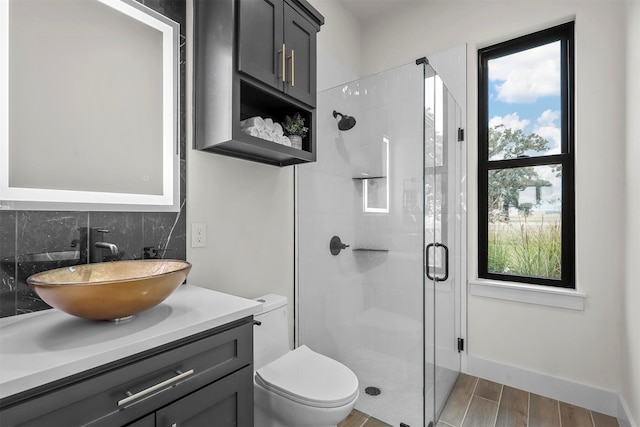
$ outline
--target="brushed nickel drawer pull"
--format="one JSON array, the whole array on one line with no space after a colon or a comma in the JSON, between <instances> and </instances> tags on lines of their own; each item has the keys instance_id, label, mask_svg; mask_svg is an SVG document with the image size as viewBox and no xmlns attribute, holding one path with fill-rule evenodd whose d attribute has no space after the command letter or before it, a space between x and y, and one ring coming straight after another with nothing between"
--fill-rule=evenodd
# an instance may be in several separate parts
<instances>
[{"instance_id":1,"label":"brushed nickel drawer pull","mask_svg":"<svg viewBox=\"0 0 640 427\"><path fill-rule=\"evenodd\" d=\"M193 374L195 370L191 369L191 370L185 372L175 371L179 374L175 376L134 394L128 391L125 393L129 396L119 401L118 402L118 407L123 406L133 401L138 399L174 383L183 379Z\"/></svg>"}]
</instances>

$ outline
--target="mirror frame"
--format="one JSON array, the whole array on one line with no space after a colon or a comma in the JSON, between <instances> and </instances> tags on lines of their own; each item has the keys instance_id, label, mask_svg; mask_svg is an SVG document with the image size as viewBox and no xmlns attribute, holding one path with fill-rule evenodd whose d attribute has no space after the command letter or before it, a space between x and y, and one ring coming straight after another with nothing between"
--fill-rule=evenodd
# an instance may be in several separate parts
<instances>
[{"instance_id":1,"label":"mirror frame","mask_svg":"<svg viewBox=\"0 0 640 427\"><path fill-rule=\"evenodd\" d=\"M179 105L180 95L179 24L134 0L93 0L104 4L161 32L163 48L162 69L163 100L162 113L163 117L162 166L163 173L162 194L158 195L27 188L9 186L9 12L9 1L0 1L0 209L19 210L75 210L98 211L168 211L175 212L180 210L180 182Z\"/></svg>"}]
</instances>

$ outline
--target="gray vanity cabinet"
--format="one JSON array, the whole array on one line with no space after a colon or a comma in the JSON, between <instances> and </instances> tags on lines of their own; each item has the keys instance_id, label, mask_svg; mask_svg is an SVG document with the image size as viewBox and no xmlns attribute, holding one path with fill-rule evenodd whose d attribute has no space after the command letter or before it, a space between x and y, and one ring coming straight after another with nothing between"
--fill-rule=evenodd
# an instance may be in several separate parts
<instances>
[{"instance_id":1,"label":"gray vanity cabinet","mask_svg":"<svg viewBox=\"0 0 640 427\"><path fill-rule=\"evenodd\" d=\"M170 427L175 425L182 427L195 427L210 426L223 427L248 426L253 424L253 407L248 409L242 405L242 401L252 400L253 391L252 368L247 367L221 380L203 388L156 412L155 417L155 425L161 427Z\"/></svg>"},{"instance_id":2,"label":"gray vanity cabinet","mask_svg":"<svg viewBox=\"0 0 640 427\"><path fill-rule=\"evenodd\" d=\"M28 392L24 395L13 398L11 402L1 402L0 419L3 427L16 426L123 426L134 427L208 425L223 426L253 426L253 326L251 316L240 320L107 365Z\"/></svg>"}]
</instances>

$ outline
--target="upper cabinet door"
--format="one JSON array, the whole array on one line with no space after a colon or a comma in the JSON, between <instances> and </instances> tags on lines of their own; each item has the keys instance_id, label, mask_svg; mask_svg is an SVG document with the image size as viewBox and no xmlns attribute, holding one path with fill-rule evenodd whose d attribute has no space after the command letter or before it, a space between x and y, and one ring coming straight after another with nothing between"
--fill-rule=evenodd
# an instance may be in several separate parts
<instances>
[{"instance_id":1,"label":"upper cabinet door","mask_svg":"<svg viewBox=\"0 0 640 427\"><path fill-rule=\"evenodd\" d=\"M277 89L283 89L283 31L283 16L284 0L239 0L239 9L238 52L238 66L239 70Z\"/></svg>"},{"instance_id":2,"label":"upper cabinet door","mask_svg":"<svg viewBox=\"0 0 640 427\"><path fill-rule=\"evenodd\" d=\"M316 38L317 28L289 5L284 4L284 39L286 46L286 65L285 92L291 96L311 106L316 106Z\"/></svg>"}]
</instances>

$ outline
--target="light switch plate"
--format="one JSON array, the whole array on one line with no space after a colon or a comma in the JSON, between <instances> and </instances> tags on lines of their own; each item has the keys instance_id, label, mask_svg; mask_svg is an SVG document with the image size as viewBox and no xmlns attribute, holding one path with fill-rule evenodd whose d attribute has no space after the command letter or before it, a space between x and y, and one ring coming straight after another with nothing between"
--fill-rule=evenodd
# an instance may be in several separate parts
<instances>
[{"instance_id":1,"label":"light switch plate","mask_svg":"<svg viewBox=\"0 0 640 427\"><path fill-rule=\"evenodd\" d=\"M191 238L191 245L193 248L200 247L206 247L206 233L207 235L206 227L207 229L206 223L192 223L191 229L192 233Z\"/></svg>"}]
</instances>

